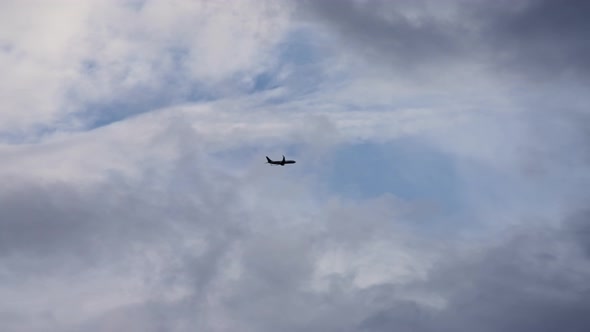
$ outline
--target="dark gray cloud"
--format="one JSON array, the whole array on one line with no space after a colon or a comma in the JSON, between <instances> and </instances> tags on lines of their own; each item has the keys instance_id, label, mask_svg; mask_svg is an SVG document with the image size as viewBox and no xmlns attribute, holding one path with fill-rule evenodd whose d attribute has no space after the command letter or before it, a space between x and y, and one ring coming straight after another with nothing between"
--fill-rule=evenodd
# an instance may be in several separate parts
<instances>
[{"instance_id":1,"label":"dark gray cloud","mask_svg":"<svg viewBox=\"0 0 590 332\"><path fill-rule=\"evenodd\" d=\"M583 331L589 320L583 313L590 303L587 298L589 288L584 280L587 276L590 261L579 255L579 245L572 242L567 230L532 227L515 233L471 262L455 262L446 273L441 273L434 282L437 289L450 289L449 307L440 318L441 326L448 326L449 330L469 330L494 331L498 330L515 331L529 330L550 331L557 329L571 331ZM441 280L445 287L439 284Z\"/></svg>"},{"instance_id":2,"label":"dark gray cloud","mask_svg":"<svg viewBox=\"0 0 590 332\"><path fill-rule=\"evenodd\" d=\"M587 77L590 73L590 41L586 35L590 27L587 17L590 13L590 2L579 0L557 1L543 0L529 0L520 2L493 2L479 8L473 7L474 16L482 25L480 36L480 42L487 46L486 50L499 65L507 65L510 70L526 70L533 78L556 79L556 75L578 76Z\"/></svg>"},{"instance_id":3,"label":"dark gray cloud","mask_svg":"<svg viewBox=\"0 0 590 332\"><path fill-rule=\"evenodd\" d=\"M590 210L584 209L573 214L567 221L575 241L577 241L581 245L589 260L590 258Z\"/></svg>"},{"instance_id":4,"label":"dark gray cloud","mask_svg":"<svg viewBox=\"0 0 590 332\"><path fill-rule=\"evenodd\" d=\"M493 70L524 74L533 78L555 79L555 75L566 75L587 77L590 67L590 40L586 37L590 24L586 18L590 12L589 2L578 0L559 1L541 0L506 1L449 1L442 3L438 1L307 1L301 8L301 13L315 22L326 26L339 35L344 43L351 46L351 50L393 65L398 73L407 70L420 72L425 65L432 75L433 68L454 64L486 63L492 66Z\"/></svg>"},{"instance_id":5,"label":"dark gray cloud","mask_svg":"<svg viewBox=\"0 0 590 332\"><path fill-rule=\"evenodd\" d=\"M410 64L412 71L417 70L416 66L431 64L433 60L442 63L461 54L466 48L462 39L455 36L464 35L467 31L459 25L447 22L430 15L416 20L408 18L400 9L410 7L420 7L422 2L411 4L407 2L373 1L364 2L350 1L307 1L301 9L301 14L320 24L325 24L339 35L342 41L355 51L371 58L375 58L393 65L401 71Z\"/></svg>"}]
</instances>

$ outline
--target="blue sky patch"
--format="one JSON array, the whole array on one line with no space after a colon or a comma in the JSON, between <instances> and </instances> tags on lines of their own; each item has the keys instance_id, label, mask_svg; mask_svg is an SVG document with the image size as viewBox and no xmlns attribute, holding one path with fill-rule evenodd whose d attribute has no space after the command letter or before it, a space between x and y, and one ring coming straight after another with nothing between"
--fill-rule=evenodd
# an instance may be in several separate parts
<instances>
[{"instance_id":1,"label":"blue sky patch","mask_svg":"<svg viewBox=\"0 0 590 332\"><path fill-rule=\"evenodd\" d=\"M320 58L320 50L316 47L318 40L314 36L313 31L306 29L295 29L288 34L283 43L278 46L279 52L278 58L283 62L288 62L297 65L304 65L313 63Z\"/></svg>"},{"instance_id":2,"label":"blue sky patch","mask_svg":"<svg viewBox=\"0 0 590 332\"><path fill-rule=\"evenodd\" d=\"M406 200L412 200L427 201L448 209L458 208L459 201L457 196L458 188L458 179L451 157L426 144L413 139L401 139L387 143L373 143L369 142L354 144L347 144L339 148L335 153L329 167L327 180L332 190L342 195L358 199L374 197L389 193Z\"/></svg>"}]
</instances>

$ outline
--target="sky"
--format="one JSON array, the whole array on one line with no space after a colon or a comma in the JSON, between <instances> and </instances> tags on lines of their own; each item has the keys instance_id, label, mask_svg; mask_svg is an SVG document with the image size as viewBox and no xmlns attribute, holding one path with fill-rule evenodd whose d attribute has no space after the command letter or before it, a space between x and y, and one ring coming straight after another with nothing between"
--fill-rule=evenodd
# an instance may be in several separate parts
<instances>
[{"instance_id":1,"label":"sky","mask_svg":"<svg viewBox=\"0 0 590 332\"><path fill-rule=\"evenodd\" d=\"M366 332L389 331L515 331L586 331L590 323L590 143L590 3L586 1L519 0L515 1L453 0L256 0L197 1L185 0L5 0L0 3L0 329L5 332L192 331L311 331ZM265 156L279 160L283 155L298 162L284 167L265 165Z\"/></svg>"}]
</instances>

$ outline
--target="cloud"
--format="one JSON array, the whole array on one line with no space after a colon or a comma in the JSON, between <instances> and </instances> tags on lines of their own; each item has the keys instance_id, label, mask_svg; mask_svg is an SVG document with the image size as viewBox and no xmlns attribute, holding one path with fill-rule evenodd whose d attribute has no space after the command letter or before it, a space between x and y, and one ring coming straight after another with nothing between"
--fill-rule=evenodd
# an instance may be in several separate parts
<instances>
[{"instance_id":1,"label":"cloud","mask_svg":"<svg viewBox=\"0 0 590 332\"><path fill-rule=\"evenodd\" d=\"M232 3L230 11L225 4L177 1L146 1L136 6L121 2L90 1L74 6L62 1L47 7L45 3L33 1L16 5L5 5L4 34L0 38L2 45L0 65L5 75L2 98L3 120L0 130L5 136L12 136L17 142L41 129L66 129L101 126L156 107L189 100L210 99L248 89L253 78L272 64L272 47L282 36L288 9L284 4L271 1L258 3L254 6L245 2ZM35 21L35 24L21 26L23 21Z\"/></svg>"},{"instance_id":2,"label":"cloud","mask_svg":"<svg viewBox=\"0 0 590 332\"><path fill-rule=\"evenodd\" d=\"M576 212L566 221L570 228L572 235L575 239L581 246L584 250L586 254L590 258L590 234L588 218L589 218L587 209L583 209Z\"/></svg>"},{"instance_id":3,"label":"cloud","mask_svg":"<svg viewBox=\"0 0 590 332\"><path fill-rule=\"evenodd\" d=\"M39 2L0 5L5 29L0 29L0 66L8 76L2 90L0 225L0 325L2 331L228 331L388 331L401 328L418 331L498 331L548 330L582 331L587 325L589 254L587 233L588 99L582 94L585 77L583 4L560 5L538 0L499 3L451 1L364 1L287 3L280 1L222 3L148 0L47 6ZM263 157L285 154L299 161L294 167L265 167ZM551 82L537 79L555 75Z\"/></svg>"},{"instance_id":4,"label":"cloud","mask_svg":"<svg viewBox=\"0 0 590 332\"><path fill-rule=\"evenodd\" d=\"M310 199L318 185L307 177L297 178L297 173L250 170L237 178L213 167L213 161L201 142L186 139L198 133L174 120L164 132L154 133L164 150L173 152L171 159L127 159L138 169L135 177L108 176L110 167L96 170L106 175L82 187L76 180L31 182L24 173L3 189L2 228L3 292L13 305L1 309L13 319L2 322L15 330L42 325L65 330L103 331L112 329L185 331L196 327L213 331L241 327L246 330L300 329L321 330L379 331L404 326L422 331L446 329L466 332L475 328L513 331L561 327L569 331L582 330L586 323L582 309L587 305L583 291L590 272L583 239L568 225L544 229L537 224L485 235L483 240L460 241L428 236L408 226L405 221L423 213L420 206L406 205L393 195L363 201ZM93 133L94 140L74 138L65 141L79 148L52 151L66 161L91 142L121 135L110 154L118 155L137 147L145 155L152 154L136 141L125 141L125 132L139 132L146 122L137 121ZM41 300L32 293L51 286Z\"/></svg>"},{"instance_id":5,"label":"cloud","mask_svg":"<svg viewBox=\"0 0 590 332\"><path fill-rule=\"evenodd\" d=\"M311 15L315 23L326 27L335 33L350 50L364 56L391 65L397 73L409 72L408 79L412 75L423 75L437 71L445 71L445 65L453 68L483 65L492 65L494 70L507 73L521 73L531 78L554 79L555 75L565 75L569 77L587 77L588 42L584 36L587 22L584 18L589 9L586 3L575 0L557 4L551 1L532 0L528 1L491 3L480 1L450 1L443 3L432 1L401 1L393 3L385 1L348 1L335 3L330 1L317 2L313 1L305 2L301 9L304 15Z\"/></svg>"},{"instance_id":6,"label":"cloud","mask_svg":"<svg viewBox=\"0 0 590 332\"><path fill-rule=\"evenodd\" d=\"M508 70L523 71L532 78L552 80L561 76L587 79L589 66L587 58L590 51L590 44L584 36L584 31L588 28L588 24L584 17L590 10L587 2L574 0L558 3L542 0L526 1L515 4L493 4L486 6L475 7L476 16L482 23L481 40L492 53L492 57L498 61L499 66L507 66Z\"/></svg>"},{"instance_id":7,"label":"cloud","mask_svg":"<svg viewBox=\"0 0 590 332\"><path fill-rule=\"evenodd\" d=\"M420 64L426 60L434 58L439 59L454 55L460 50L460 40L454 36L463 31L458 25L449 24L428 11L422 12L425 2L421 1L416 4L403 1L395 4L384 1L365 2L359 1L346 1L335 7L335 2L318 2L310 1L304 3L310 8L303 8L304 12L318 17L317 23L327 25L341 35L344 43L350 43L352 47L361 46L358 50L366 55L375 55L393 64L398 68L403 67L405 63ZM414 16L416 12L420 14Z\"/></svg>"}]
</instances>

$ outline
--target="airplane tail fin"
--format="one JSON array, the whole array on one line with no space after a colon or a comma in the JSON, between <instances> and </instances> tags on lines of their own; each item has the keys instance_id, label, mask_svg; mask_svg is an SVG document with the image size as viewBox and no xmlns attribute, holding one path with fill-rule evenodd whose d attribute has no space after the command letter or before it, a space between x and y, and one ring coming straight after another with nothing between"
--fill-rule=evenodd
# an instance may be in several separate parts
<instances>
[{"instance_id":1,"label":"airplane tail fin","mask_svg":"<svg viewBox=\"0 0 590 332\"><path fill-rule=\"evenodd\" d=\"M272 161L267 155L266 158L268 163L272 162Z\"/></svg>"}]
</instances>

